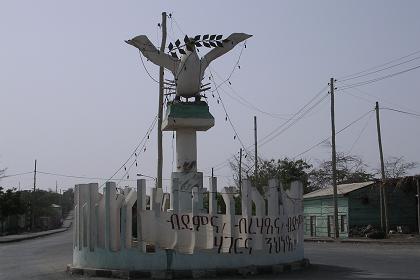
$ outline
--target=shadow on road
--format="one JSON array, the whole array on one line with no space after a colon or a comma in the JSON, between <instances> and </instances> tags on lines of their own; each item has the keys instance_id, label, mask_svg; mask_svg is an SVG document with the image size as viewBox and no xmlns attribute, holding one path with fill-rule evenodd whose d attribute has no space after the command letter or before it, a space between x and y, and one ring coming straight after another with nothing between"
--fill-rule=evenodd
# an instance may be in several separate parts
<instances>
[{"instance_id":1,"label":"shadow on road","mask_svg":"<svg viewBox=\"0 0 420 280\"><path fill-rule=\"evenodd\" d=\"M365 271L339 266L321 265L313 264L309 267L300 271L295 271L272 275L259 275L246 278L258 280L261 279L280 279L284 280L291 279L313 279L317 280L334 279L369 279L374 280L385 279L379 275L375 275ZM387 277L387 279L392 279L409 280L404 278L391 278ZM232 277L227 278L221 278L226 280L228 279L232 279Z\"/></svg>"}]
</instances>

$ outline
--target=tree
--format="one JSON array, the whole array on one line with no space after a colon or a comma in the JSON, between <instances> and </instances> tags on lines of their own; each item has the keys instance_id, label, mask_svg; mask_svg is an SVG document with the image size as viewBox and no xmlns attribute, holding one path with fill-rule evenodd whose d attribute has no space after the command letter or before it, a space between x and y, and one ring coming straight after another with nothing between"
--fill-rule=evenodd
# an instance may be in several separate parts
<instances>
[{"instance_id":1,"label":"tree","mask_svg":"<svg viewBox=\"0 0 420 280\"><path fill-rule=\"evenodd\" d=\"M337 156L336 170L337 172L337 184L342 184L364 182L374 180L374 174L368 171L367 170L367 165L363 161L361 157L354 155L349 155L338 151ZM332 185L332 160L325 160L320 162L316 168L312 169L309 174L310 188L314 190L324 188Z\"/></svg>"},{"instance_id":2,"label":"tree","mask_svg":"<svg viewBox=\"0 0 420 280\"><path fill-rule=\"evenodd\" d=\"M402 177L406 176L409 171L417 167L419 163L415 162L407 162L404 158L403 156L399 157L397 157L391 156L386 159L384 163L385 171L385 175L387 179L393 179ZM375 172L380 175L380 169Z\"/></svg>"},{"instance_id":3,"label":"tree","mask_svg":"<svg viewBox=\"0 0 420 280\"><path fill-rule=\"evenodd\" d=\"M73 209L74 207L74 193L72 188L69 189L63 192L62 197L62 205L63 213L67 213Z\"/></svg>"},{"instance_id":4,"label":"tree","mask_svg":"<svg viewBox=\"0 0 420 280\"><path fill-rule=\"evenodd\" d=\"M250 169L253 168L253 161L252 157L249 157L244 163L242 174L242 178L248 178L257 189L264 195L264 187L268 185L268 180L274 178L278 179L285 187L290 186L290 183L294 181L301 181L303 184L305 194L308 190L308 172L312 166L302 159L296 160L291 160L286 157L282 159L260 160L256 177L253 171L250 175ZM237 158L232 162L230 163L232 171L237 175L239 172L239 161ZM235 182L238 187L239 185L238 176L234 177Z\"/></svg>"},{"instance_id":5,"label":"tree","mask_svg":"<svg viewBox=\"0 0 420 280\"><path fill-rule=\"evenodd\" d=\"M16 189L7 189L9 190L4 191L3 187L0 187L0 216L1 232L3 232L3 228L4 222L8 216L20 214L24 214L24 210L22 206L20 196L20 192L16 192Z\"/></svg>"}]
</instances>

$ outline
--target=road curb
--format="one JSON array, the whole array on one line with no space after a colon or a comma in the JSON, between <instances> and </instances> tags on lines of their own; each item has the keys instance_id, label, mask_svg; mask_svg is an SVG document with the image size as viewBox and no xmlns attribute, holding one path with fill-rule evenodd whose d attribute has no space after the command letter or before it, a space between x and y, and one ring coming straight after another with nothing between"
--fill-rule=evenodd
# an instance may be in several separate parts
<instances>
[{"instance_id":1,"label":"road curb","mask_svg":"<svg viewBox=\"0 0 420 280\"><path fill-rule=\"evenodd\" d=\"M3 243L7 243L18 242L26 240L34 239L54 234L59 233L66 231L71 228L72 222L69 222L69 224L58 229L40 232L23 234L21 235L15 235L7 236L0 237L0 244ZM73 219L72 217L71 220Z\"/></svg>"},{"instance_id":2,"label":"road curb","mask_svg":"<svg viewBox=\"0 0 420 280\"><path fill-rule=\"evenodd\" d=\"M249 266L237 268L208 269L194 270L152 270L132 271L105 269L85 268L75 267L71 265L67 265L67 272L72 275L80 275L92 277L118 278L123 279L188 279L215 278L225 276L238 276L245 277L262 274L275 274L293 271L301 270L310 266L310 263L308 259L302 259L302 260L284 264L257 266Z\"/></svg>"},{"instance_id":3,"label":"road curb","mask_svg":"<svg viewBox=\"0 0 420 280\"><path fill-rule=\"evenodd\" d=\"M370 244L391 245L420 245L420 242L416 241L396 241L376 240L356 240L346 239L342 240L324 239L305 239L304 242L319 243L345 243L356 244L354 243L363 244Z\"/></svg>"}]
</instances>

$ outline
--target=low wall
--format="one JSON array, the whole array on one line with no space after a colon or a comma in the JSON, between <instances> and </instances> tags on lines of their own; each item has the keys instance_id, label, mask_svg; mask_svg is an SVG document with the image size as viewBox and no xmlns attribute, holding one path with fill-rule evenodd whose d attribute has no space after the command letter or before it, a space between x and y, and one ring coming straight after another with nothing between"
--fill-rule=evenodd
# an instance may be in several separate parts
<instances>
[{"instance_id":1,"label":"low wall","mask_svg":"<svg viewBox=\"0 0 420 280\"><path fill-rule=\"evenodd\" d=\"M225 188L220 192L226 206L226 213L218 214L216 197L217 183L216 178L209 178L209 211L202 209L204 189L194 188L191 193L191 207L186 207L173 202L172 209L163 208L169 195L154 189L150 199L146 194L145 179L138 180L136 189L127 188L119 194L114 183L109 181L101 194L98 190L98 184L75 185L75 215L73 261L73 267L130 270L166 270L209 269L243 267L253 265L269 265L287 263L303 259L303 243L302 184L295 181L287 191L275 180L270 180L264 198L246 179L243 183L241 198L241 215L235 215L235 196L238 195L233 188ZM133 238L133 208L135 204L136 227L137 237ZM172 200L178 196L176 188L170 195ZM146 210L147 199L151 208ZM190 208L191 212L181 209Z\"/></svg>"}]
</instances>

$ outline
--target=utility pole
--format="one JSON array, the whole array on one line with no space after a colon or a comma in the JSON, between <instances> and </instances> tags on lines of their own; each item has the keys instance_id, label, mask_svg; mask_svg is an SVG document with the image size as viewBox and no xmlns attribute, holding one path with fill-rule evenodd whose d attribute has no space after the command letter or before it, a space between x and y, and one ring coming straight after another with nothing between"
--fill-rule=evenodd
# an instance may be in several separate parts
<instances>
[{"instance_id":1,"label":"utility pole","mask_svg":"<svg viewBox=\"0 0 420 280\"><path fill-rule=\"evenodd\" d=\"M158 126L157 130L158 136L158 154L157 171L156 188L162 188L162 179L163 157L162 134L162 130L163 108L164 84L164 67L160 65L159 76L159 95L158 118ZM166 26L166 20L167 16L165 11L162 14L162 21L161 25L162 31L162 38L160 50L163 53L165 49L167 33Z\"/></svg>"},{"instance_id":2,"label":"utility pole","mask_svg":"<svg viewBox=\"0 0 420 280\"><path fill-rule=\"evenodd\" d=\"M333 197L334 219L334 236L335 238L339 238L338 217L338 213L337 190L337 186L336 163L336 155L335 134L336 136L335 129L335 123L334 100L334 78L330 78L330 84L331 106L331 112L332 146L332 173L333 193Z\"/></svg>"},{"instance_id":3,"label":"utility pole","mask_svg":"<svg viewBox=\"0 0 420 280\"><path fill-rule=\"evenodd\" d=\"M384 215L383 214L384 224L381 219L381 224L382 230L384 230L383 226L385 225L385 236L387 236L389 229L387 208L386 187L386 180L384 163L381 136L380 120L379 113L379 104L377 101L376 104L375 108L376 114L377 128L378 142L379 150L381 166L381 182L381 190L382 195L381 200L381 214L382 212L382 205L383 203L383 207Z\"/></svg>"},{"instance_id":4,"label":"utility pole","mask_svg":"<svg viewBox=\"0 0 420 280\"><path fill-rule=\"evenodd\" d=\"M34 170L33 185L33 192L35 192L36 188L36 179L37 165L37 161L35 158Z\"/></svg>"},{"instance_id":5,"label":"utility pole","mask_svg":"<svg viewBox=\"0 0 420 280\"><path fill-rule=\"evenodd\" d=\"M258 172L258 159L257 142L257 118L258 117L254 116L254 137L255 155L255 161L254 166L255 164L254 174L255 180L257 180Z\"/></svg>"},{"instance_id":6,"label":"utility pole","mask_svg":"<svg viewBox=\"0 0 420 280\"><path fill-rule=\"evenodd\" d=\"M420 178L418 177L416 178L417 186L417 210L418 214L417 212L418 222L418 231L420 235Z\"/></svg>"},{"instance_id":7,"label":"utility pole","mask_svg":"<svg viewBox=\"0 0 420 280\"><path fill-rule=\"evenodd\" d=\"M54 192L58 193L58 185L56 180L56 191Z\"/></svg>"},{"instance_id":8,"label":"utility pole","mask_svg":"<svg viewBox=\"0 0 420 280\"><path fill-rule=\"evenodd\" d=\"M239 193L241 193L242 187L242 148L240 148L239 155L239 164L238 179L239 183L238 181L239 187Z\"/></svg>"},{"instance_id":9,"label":"utility pole","mask_svg":"<svg viewBox=\"0 0 420 280\"><path fill-rule=\"evenodd\" d=\"M36 180L37 164L37 160L35 159L34 169L33 186L32 200L31 215L31 229L34 230L35 228L35 198L36 184Z\"/></svg>"}]
</instances>

